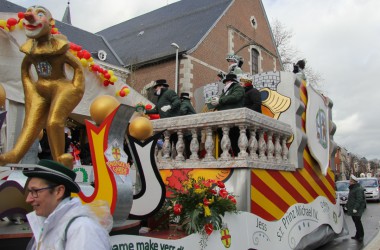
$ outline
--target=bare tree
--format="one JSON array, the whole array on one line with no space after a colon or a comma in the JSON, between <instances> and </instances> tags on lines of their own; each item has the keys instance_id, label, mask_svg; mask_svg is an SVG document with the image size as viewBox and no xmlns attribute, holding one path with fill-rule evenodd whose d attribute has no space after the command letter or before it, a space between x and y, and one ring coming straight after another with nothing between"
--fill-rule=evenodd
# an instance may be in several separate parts
<instances>
[{"instance_id":1,"label":"bare tree","mask_svg":"<svg viewBox=\"0 0 380 250\"><path fill-rule=\"evenodd\" d=\"M279 20L275 19L271 24L272 31L274 39L275 45L276 45L285 71L293 71L293 66L298 60L302 59L298 50L293 46L292 47L291 41L294 35L292 30L284 26ZM322 93L323 93L322 86L323 79L322 75L318 72L314 71L311 66L307 64L307 59L306 62L306 66L304 71L307 78L307 82Z\"/></svg>"}]
</instances>

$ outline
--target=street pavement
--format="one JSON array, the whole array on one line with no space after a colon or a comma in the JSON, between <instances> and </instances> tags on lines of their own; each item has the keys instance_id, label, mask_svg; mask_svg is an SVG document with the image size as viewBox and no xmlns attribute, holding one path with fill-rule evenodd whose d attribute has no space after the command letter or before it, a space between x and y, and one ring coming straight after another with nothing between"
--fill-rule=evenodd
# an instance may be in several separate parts
<instances>
[{"instance_id":1,"label":"street pavement","mask_svg":"<svg viewBox=\"0 0 380 250\"><path fill-rule=\"evenodd\" d=\"M364 241L361 243L355 240L351 239L351 236L354 236L356 231L354 224L351 217L345 214L344 218L347 224L349 231L349 235L338 238L321 247L317 248L317 250L358 250L362 249L367 250L380 250L380 245L374 243L380 242L380 203L372 202L368 202L367 207L362 217L362 221L365 233Z\"/></svg>"}]
</instances>

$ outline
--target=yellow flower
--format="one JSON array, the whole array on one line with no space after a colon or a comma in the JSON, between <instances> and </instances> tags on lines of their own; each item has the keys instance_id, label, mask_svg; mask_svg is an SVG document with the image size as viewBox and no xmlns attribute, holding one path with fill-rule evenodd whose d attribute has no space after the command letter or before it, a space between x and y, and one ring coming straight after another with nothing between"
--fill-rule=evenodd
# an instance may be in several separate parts
<instances>
[{"instance_id":1,"label":"yellow flower","mask_svg":"<svg viewBox=\"0 0 380 250\"><path fill-rule=\"evenodd\" d=\"M200 188L196 188L198 189L195 189L195 193L198 194L202 194L205 190Z\"/></svg>"},{"instance_id":2,"label":"yellow flower","mask_svg":"<svg viewBox=\"0 0 380 250\"><path fill-rule=\"evenodd\" d=\"M203 206L204 210L205 217L210 217L211 215L211 211L209 207L210 206Z\"/></svg>"}]
</instances>

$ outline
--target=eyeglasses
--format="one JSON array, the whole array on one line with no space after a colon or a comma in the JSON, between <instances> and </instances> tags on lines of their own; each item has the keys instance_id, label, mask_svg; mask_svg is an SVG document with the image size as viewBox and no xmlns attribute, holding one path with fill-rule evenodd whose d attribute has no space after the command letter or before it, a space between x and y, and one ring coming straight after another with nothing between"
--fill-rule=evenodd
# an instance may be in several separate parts
<instances>
[{"instance_id":1,"label":"eyeglasses","mask_svg":"<svg viewBox=\"0 0 380 250\"><path fill-rule=\"evenodd\" d=\"M29 193L31 194L33 198L38 198L38 193L41 191L45 190L52 189L58 186L59 185L54 185L52 186L48 186L43 188L35 189L27 189L29 195Z\"/></svg>"}]
</instances>

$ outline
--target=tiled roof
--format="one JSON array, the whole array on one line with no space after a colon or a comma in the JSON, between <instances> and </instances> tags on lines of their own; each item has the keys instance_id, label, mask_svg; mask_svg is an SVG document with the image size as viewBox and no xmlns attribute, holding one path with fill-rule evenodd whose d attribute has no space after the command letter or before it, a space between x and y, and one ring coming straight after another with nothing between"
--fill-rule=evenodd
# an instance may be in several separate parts
<instances>
[{"instance_id":1,"label":"tiled roof","mask_svg":"<svg viewBox=\"0 0 380 250\"><path fill-rule=\"evenodd\" d=\"M113 26L98 32L106 38L126 65L147 63L155 60L175 56L175 50L170 44L174 42L180 46L180 53L194 49L201 40L209 31L228 8L233 0L183 0Z\"/></svg>"}]
</instances>

